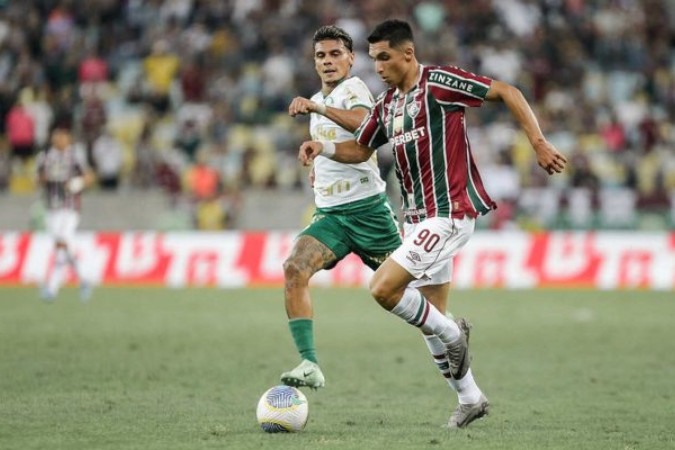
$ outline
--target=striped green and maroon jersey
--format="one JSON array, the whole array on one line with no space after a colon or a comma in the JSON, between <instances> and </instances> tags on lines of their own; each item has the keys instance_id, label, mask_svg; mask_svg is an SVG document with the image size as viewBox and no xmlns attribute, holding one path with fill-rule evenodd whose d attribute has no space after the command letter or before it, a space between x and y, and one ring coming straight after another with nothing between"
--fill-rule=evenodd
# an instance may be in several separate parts
<instances>
[{"instance_id":1,"label":"striped green and maroon jersey","mask_svg":"<svg viewBox=\"0 0 675 450\"><path fill-rule=\"evenodd\" d=\"M400 184L404 215L407 222L416 223L429 217L475 217L497 207L484 187L472 155L465 123L465 108L481 106L493 80L450 66L420 66L421 72L417 84L408 93L402 93L396 88L390 88L379 96L373 109L355 134L360 144L375 148L389 142L392 146L396 164L396 174Z\"/></svg>"},{"instance_id":2,"label":"striped green and maroon jersey","mask_svg":"<svg viewBox=\"0 0 675 450\"><path fill-rule=\"evenodd\" d=\"M59 209L66 209L79 211L81 207L81 198L80 193L72 193L66 188L69 181L84 174L87 167L86 156L83 148L79 146L71 146L62 150L52 147L38 154L36 160L36 169L38 174L44 181L44 195L46 208L50 210Z\"/></svg>"}]
</instances>

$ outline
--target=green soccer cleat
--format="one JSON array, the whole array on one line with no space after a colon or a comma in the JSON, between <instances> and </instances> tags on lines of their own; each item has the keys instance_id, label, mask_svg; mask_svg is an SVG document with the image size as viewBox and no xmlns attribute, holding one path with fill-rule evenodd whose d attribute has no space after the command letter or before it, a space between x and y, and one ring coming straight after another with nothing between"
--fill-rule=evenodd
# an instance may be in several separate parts
<instances>
[{"instance_id":1,"label":"green soccer cleat","mask_svg":"<svg viewBox=\"0 0 675 450\"><path fill-rule=\"evenodd\" d=\"M487 398L482 394L478 402L474 404L459 404L449 419L447 427L451 429L465 428L472 422L483 417L488 414L489 402Z\"/></svg>"},{"instance_id":2,"label":"green soccer cleat","mask_svg":"<svg viewBox=\"0 0 675 450\"><path fill-rule=\"evenodd\" d=\"M297 367L292 370L281 375L281 382L286 385L296 387L308 387L313 389L317 389L325 386L325 378L318 364L308 360L304 359Z\"/></svg>"}]
</instances>

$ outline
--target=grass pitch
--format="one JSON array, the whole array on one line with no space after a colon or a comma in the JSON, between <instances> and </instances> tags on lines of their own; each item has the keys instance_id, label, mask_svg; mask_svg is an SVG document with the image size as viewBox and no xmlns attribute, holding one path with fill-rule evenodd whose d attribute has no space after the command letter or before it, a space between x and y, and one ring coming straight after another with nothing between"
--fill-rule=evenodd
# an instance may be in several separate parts
<instances>
[{"instance_id":1,"label":"grass pitch","mask_svg":"<svg viewBox=\"0 0 675 450\"><path fill-rule=\"evenodd\" d=\"M327 380L327 388L317 392L304 390L309 400L310 419L303 433L284 435L263 434L255 421L255 406L261 393L278 382L278 375L299 362L288 331L280 289L240 290L195 289L177 290L109 288L96 290L90 304L80 305L75 290L65 290L54 304L42 304L33 288L1 288L0 293L0 449L441 449L656 449L675 448L675 299L672 292L516 291L460 291L452 293L451 312L468 317L475 324L471 340L475 377L492 402L491 416L453 433L441 428L457 401L437 372L417 331L379 308L364 289L314 289L318 355Z\"/></svg>"}]
</instances>

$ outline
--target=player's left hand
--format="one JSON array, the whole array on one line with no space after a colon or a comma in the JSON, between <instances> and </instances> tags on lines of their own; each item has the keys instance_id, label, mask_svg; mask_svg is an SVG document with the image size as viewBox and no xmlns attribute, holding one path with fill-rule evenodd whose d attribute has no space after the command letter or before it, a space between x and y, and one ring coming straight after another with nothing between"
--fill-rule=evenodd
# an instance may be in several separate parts
<instances>
[{"instance_id":1,"label":"player's left hand","mask_svg":"<svg viewBox=\"0 0 675 450\"><path fill-rule=\"evenodd\" d=\"M561 173L565 169L567 162L566 157L559 152L551 143L544 139L543 139L533 144L534 149L537 156L537 161L539 166L546 170L549 175L556 173Z\"/></svg>"},{"instance_id":2,"label":"player's left hand","mask_svg":"<svg viewBox=\"0 0 675 450\"><path fill-rule=\"evenodd\" d=\"M318 155L320 155L323 149L323 144L318 141L306 141L301 144L299 151L298 156L299 161L305 166L309 166Z\"/></svg>"},{"instance_id":3,"label":"player's left hand","mask_svg":"<svg viewBox=\"0 0 675 450\"><path fill-rule=\"evenodd\" d=\"M316 111L317 107L316 103L302 97L295 97L291 102L288 109L289 116L295 117L297 115L305 115Z\"/></svg>"}]
</instances>

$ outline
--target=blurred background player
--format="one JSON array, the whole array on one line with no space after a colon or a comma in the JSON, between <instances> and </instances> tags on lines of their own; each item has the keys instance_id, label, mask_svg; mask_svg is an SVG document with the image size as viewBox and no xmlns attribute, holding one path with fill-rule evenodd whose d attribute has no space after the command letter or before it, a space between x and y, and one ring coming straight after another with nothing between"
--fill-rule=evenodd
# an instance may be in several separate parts
<instances>
[{"instance_id":1,"label":"blurred background player","mask_svg":"<svg viewBox=\"0 0 675 450\"><path fill-rule=\"evenodd\" d=\"M45 221L47 231L54 240L54 262L41 289L41 295L44 300L51 301L55 299L65 279L67 267L72 267L80 283L80 296L83 301L88 300L91 294L91 285L84 277L76 259L73 245L74 237L80 218L81 192L93 182L93 176L87 164L85 151L82 147L74 145L70 127L66 124L57 124L52 130L50 147L39 154L36 163L39 182L43 190L45 204L47 211Z\"/></svg>"},{"instance_id":2,"label":"blurred background player","mask_svg":"<svg viewBox=\"0 0 675 450\"><path fill-rule=\"evenodd\" d=\"M476 217L497 207L486 191L471 153L465 122L465 108L482 106L484 100L504 102L527 136L540 166L550 174L563 172L567 161L544 136L533 112L520 91L507 83L476 75L453 66L424 66L417 62L411 26L405 21L388 20L379 24L368 37L370 57L375 61L376 73L390 86L378 99L370 114L356 133L357 139L339 143L330 141L306 142L300 148L299 159L304 162L320 155L344 162L353 163L371 158L375 148L387 142L393 145L396 163L396 172L402 193L405 237L402 245L376 270L370 284L371 294L382 307L420 329L437 366L457 393L459 403L448 422L450 428L462 428L488 413L489 402L472 377L468 345L468 328L445 317L453 259L474 233Z\"/></svg>"},{"instance_id":3,"label":"blurred background player","mask_svg":"<svg viewBox=\"0 0 675 450\"><path fill-rule=\"evenodd\" d=\"M381 179L375 156L357 164L344 164L322 157L315 160L311 175L317 208L310 225L299 234L290 255L284 264L285 285L284 289L286 310L289 320L289 328L302 361L296 368L281 375L281 382L293 386L322 387L326 381L318 364L314 342L313 323L313 310L308 286L310 278L319 270L332 268L350 253L355 253L374 271L401 242L397 221L385 193L386 183ZM321 90L309 99L297 97L289 104L289 114L293 116L310 114L310 132L313 139L339 142L355 138L353 133L367 115L373 103L373 96L360 78L349 75L354 59L352 38L343 30L335 26L323 26L316 31L313 38L315 69L321 80Z\"/></svg>"}]
</instances>

